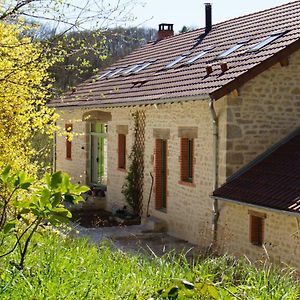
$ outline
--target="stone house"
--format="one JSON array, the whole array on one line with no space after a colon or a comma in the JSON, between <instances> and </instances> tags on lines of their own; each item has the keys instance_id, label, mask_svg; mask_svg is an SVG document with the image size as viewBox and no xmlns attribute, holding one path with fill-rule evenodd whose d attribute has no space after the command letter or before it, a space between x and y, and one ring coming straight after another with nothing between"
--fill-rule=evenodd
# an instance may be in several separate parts
<instances>
[{"instance_id":1,"label":"stone house","mask_svg":"<svg viewBox=\"0 0 300 300\"><path fill-rule=\"evenodd\" d=\"M67 171L75 182L106 187L106 209L124 206L124 198L121 192L130 162L129 157L135 138L134 132L135 124L133 115L137 116L139 127L139 144L145 154L141 163L143 171L141 186L143 193L144 215L150 197L149 215L165 222L169 233L204 247L215 246L221 251L256 259L266 255L275 260L284 262L300 268L300 165L299 158L300 94L300 0L277 7L212 25L210 5L206 4L204 28L174 36L173 24L160 24L157 39L130 54L102 72L79 85L72 91L50 102L60 115L59 125L76 134L71 142L60 136L56 136L55 164L57 169Z\"/></svg>"}]
</instances>

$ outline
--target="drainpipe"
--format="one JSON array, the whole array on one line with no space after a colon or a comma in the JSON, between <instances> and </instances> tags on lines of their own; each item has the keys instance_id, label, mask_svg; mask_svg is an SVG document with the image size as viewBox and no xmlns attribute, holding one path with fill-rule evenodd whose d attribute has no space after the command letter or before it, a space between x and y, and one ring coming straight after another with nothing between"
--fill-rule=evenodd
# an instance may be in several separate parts
<instances>
[{"instance_id":1,"label":"drainpipe","mask_svg":"<svg viewBox=\"0 0 300 300\"><path fill-rule=\"evenodd\" d=\"M212 118L213 134L213 190L215 190L218 186L218 119L214 106L214 101L212 98L209 102L209 107L211 114ZM213 241L213 245L216 245L217 239L217 229L219 214L218 200L214 198L213 203L213 210L212 221Z\"/></svg>"},{"instance_id":2,"label":"drainpipe","mask_svg":"<svg viewBox=\"0 0 300 300\"><path fill-rule=\"evenodd\" d=\"M56 130L53 134L53 147L52 162L52 173L55 173L56 171ZM56 126L56 123L55 124Z\"/></svg>"}]
</instances>

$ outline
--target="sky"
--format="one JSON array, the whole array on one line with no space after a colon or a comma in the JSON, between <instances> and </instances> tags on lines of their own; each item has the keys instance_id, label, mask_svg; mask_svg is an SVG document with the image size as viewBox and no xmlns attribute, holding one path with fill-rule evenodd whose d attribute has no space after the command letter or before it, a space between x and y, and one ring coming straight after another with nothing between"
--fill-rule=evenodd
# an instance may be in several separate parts
<instances>
[{"instance_id":1,"label":"sky","mask_svg":"<svg viewBox=\"0 0 300 300\"><path fill-rule=\"evenodd\" d=\"M163 23L170 23L174 24L175 32L178 32L184 25L199 28L204 27L205 20L204 15L205 17L204 3L209 2L210 1L196 0L141 0L145 4L142 6L136 6L132 13L136 18L134 23L142 26L149 27L158 28L158 24ZM212 10L213 24L233 18L284 4L292 1L282 0L212 0Z\"/></svg>"}]
</instances>

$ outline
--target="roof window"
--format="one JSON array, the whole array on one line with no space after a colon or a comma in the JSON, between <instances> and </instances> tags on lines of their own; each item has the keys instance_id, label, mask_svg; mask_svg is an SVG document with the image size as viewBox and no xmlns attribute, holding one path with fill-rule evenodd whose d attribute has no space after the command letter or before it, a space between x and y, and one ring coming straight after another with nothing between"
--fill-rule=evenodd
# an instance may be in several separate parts
<instances>
[{"instance_id":1,"label":"roof window","mask_svg":"<svg viewBox=\"0 0 300 300\"><path fill-rule=\"evenodd\" d=\"M285 31L286 32L276 33L275 33L266 38L249 49L249 51L254 52L259 50L267 45L271 43L275 40L280 37L287 32Z\"/></svg>"},{"instance_id":2,"label":"roof window","mask_svg":"<svg viewBox=\"0 0 300 300\"><path fill-rule=\"evenodd\" d=\"M149 66L154 62L157 60L150 60L150 61L145 63L142 65L134 69L133 72L135 74L145 69Z\"/></svg>"},{"instance_id":3,"label":"roof window","mask_svg":"<svg viewBox=\"0 0 300 300\"><path fill-rule=\"evenodd\" d=\"M223 58L227 57L227 56L240 48L246 43L248 42L248 40L244 40L242 41L241 41L236 44L227 50L221 53L221 54L216 57L218 58Z\"/></svg>"},{"instance_id":4,"label":"roof window","mask_svg":"<svg viewBox=\"0 0 300 300\"><path fill-rule=\"evenodd\" d=\"M110 78L118 74L122 71L124 70L124 68L120 68L107 75L108 78Z\"/></svg>"},{"instance_id":5,"label":"roof window","mask_svg":"<svg viewBox=\"0 0 300 300\"><path fill-rule=\"evenodd\" d=\"M105 77L114 71L115 70L110 70L106 72L99 76L99 79L105 78Z\"/></svg>"},{"instance_id":6,"label":"roof window","mask_svg":"<svg viewBox=\"0 0 300 300\"><path fill-rule=\"evenodd\" d=\"M213 47L209 47L211 48L208 48L202 51L195 56L191 58L191 59L186 62L186 64L190 64L194 63L194 62L202 57L206 54L211 50L213 49Z\"/></svg>"},{"instance_id":7,"label":"roof window","mask_svg":"<svg viewBox=\"0 0 300 300\"><path fill-rule=\"evenodd\" d=\"M128 75L135 71L139 68L141 67L144 62L141 62L137 64L130 67L126 70L123 72L122 73L123 77L124 76Z\"/></svg>"},{"instance_id":8,"label":"roof window","mask_svg":"<svg viewBox=\"0 0 300 300\"><path fill-rule=\"evenodd\" d=\"M190 55L191 52L187 52L189 53L182 54L179 58L178 56L176 59L165 66L165 69L169 69L173 67L173 66L181 61L189 55Z\"/></svg>"}]
</instances>

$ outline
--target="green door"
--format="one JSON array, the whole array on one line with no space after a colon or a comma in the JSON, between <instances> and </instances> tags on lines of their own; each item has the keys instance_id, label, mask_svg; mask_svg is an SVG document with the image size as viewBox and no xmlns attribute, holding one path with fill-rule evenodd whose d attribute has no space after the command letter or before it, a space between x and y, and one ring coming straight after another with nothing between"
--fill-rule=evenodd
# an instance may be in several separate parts
<instances>
[{"instance_id":1,"label":"green door","mask_svg":"<svg viewBox=\"0 0 300 300\"><path fill-rule=\"evenodd\" d=\"M90 180L92 184L97 185L107 185L107 125L100 123L92 123L90 133Z\"/></svg>"}]
</instances>

